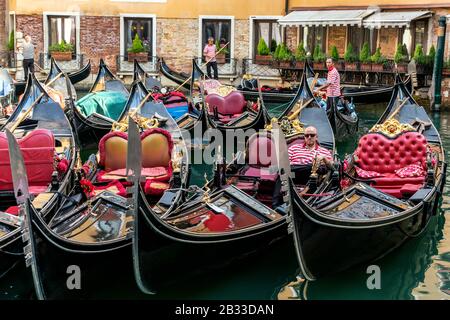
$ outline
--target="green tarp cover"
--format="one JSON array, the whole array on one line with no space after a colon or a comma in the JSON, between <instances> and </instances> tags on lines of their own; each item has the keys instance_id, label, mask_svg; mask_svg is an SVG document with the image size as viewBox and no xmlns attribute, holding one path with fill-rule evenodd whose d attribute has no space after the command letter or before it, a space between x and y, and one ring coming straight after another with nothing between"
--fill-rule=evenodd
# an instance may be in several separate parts
<instances>
[{"instance_id":1,"label":"green tarp cover","mask_svg":"<svg viewBox=\"0 0 450 320\"><path fill-rule=\"evenodd\" d=\"M127 95L121 92L97 92L88 94L77 101L77 106L82 114L87 117L93 113L97 113L112 119L114 120L118 120L126 104L127 100Z\"/></svg>"}]
</instances>

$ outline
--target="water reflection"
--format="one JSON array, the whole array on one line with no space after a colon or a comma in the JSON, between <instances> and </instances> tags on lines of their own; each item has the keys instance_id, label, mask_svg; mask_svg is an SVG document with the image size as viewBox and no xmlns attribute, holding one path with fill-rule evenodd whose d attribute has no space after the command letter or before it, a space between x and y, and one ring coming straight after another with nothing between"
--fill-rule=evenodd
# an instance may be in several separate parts
<instances>
[{"instance_id":1,"label":"water reflection","mask_svg":"<svg viewBox=\"0 0 450 320\"><path fill-rule=\"evenodd\" d=\"M450 188L444 187L444 194L438 214L429 225L425 234L417 239L413 239L381 260L373 263L379 265L381 270L381 290L368 290L366 283L369 276L366 272L367 265L352 269L344 273L311 282L304 280L300 275L294 276L276 292L276 299L287 300L328 299L450 299L450 221L448 214L450 207ZM450 112L440 114L433 114L431 118L440 133L446 153L447 163L450 158L450 130L449 126ZM357 138L366 132L375 122L382 110L382 106L375 106L367 110L360 110L361 125L365 127L360 131ZM357 139L340 146L339 154L352 152L355 147ZM450 175L447 169L446 182L450 181Z\"/></svg>"}]
</instances>

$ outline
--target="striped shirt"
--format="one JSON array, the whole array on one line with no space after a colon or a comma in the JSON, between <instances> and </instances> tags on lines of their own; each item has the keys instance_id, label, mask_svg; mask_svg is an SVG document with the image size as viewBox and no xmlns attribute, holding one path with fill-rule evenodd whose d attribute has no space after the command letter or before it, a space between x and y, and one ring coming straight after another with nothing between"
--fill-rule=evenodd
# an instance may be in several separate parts
<instances>
[{"instance_id":1,"label":"striped shirt","mask_svg":"<svg viewBox=\"0 0 450 320\"><path fill-rule=\"evenodd\" d=\"M289 160L291 164L301 164L299 165L307 164L311 164L313 161L316 155L324 156L326 159L332 160L331 152L327 149L322 147L317 144L313 150L307 148L305 143L297 144L293 145L288 148Z\"/></svg>"},{"instance_id":2,"label":"striped shirt","mask_svg":"<svg viewBox=\"0 0 450 320\"><path fill-rule=\"evenodd\" d=\"M331 83L330 84L326 89L326 93L327 97L338 97L341 95L340 88L340 77L339 73L334 66L328 73L327 78L327 83Z\"/></svg>"}]
</instances>

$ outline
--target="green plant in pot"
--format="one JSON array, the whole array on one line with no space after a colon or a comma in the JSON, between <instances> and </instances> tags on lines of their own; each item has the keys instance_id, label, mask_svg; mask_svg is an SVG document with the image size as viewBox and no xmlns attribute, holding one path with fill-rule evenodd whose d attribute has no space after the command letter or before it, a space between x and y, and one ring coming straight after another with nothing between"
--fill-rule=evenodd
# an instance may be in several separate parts
<instances>
[{"instance_id":1,"label":"green plant in pot","mask_svg":"<svg viewBox=\"0 0 450 320\"><path fill-rule=\"evenodd\" d=\"M383 71L385 69L384 65L386 64L387 60L381 53L381 49L382 48L378 47L375 53L371 56L372 64L372 71L379 72Z\"/></svg>"},{"instance_id":2,"label":"green plant in pot","mask_svg":"<svg viewBox=\"0 0 450 320\"><path fill-rule=\"evenodd\" d=\"M334 45L331 46L331 51L330 56L334 62L334 64L338 71L339 70L343 70L345 66L344 65L342 61L340 59L339 53L337 47Z\"/></svg>"},{"instance_id":3,"label":"green plant in pot","mask_svg":"<svg viewBox=\"0 0 450 320\"><path fill-rule=\"evenodd\" d=\"M416 69L417 73L421 73L421 74L425 73L427 59L425 55L424 54L423 48L421 44L417 44L414 52L413 58L416 64Z\"/></svg>"},{"instance_id":4,"label":"green plant in pot","mask_svg":"<svg viewBox=\"0 0 450 320\"><path fill-rule=\"evenodd\" d=\"M321 47L318 43L315 47L313 55L313 68L316 69L324 69L325 67L326 56L324 52L322 52Z\"/></svg>"},{"instance_id":5,"label":"green plant in pot","mask_svg":"<svg viewBox=\"0 0 450 320\"><path fill-rule=\"evenodd\" d=\"M353 71L357 71L358 69L358 65L357 63L358 59L354 51L353 47L351 43L348 43L347 48L344 55L345 66L345 70Z\"/></svg>"},{"instance_id":6,"label":"green plant in pot","mask_svg":"<svg viewBox=\"0 0 450 320\"><path fill-rule=\"evenodd\" d=\"M363 71L372 71L372 66L370 52L369 44L370 43L366 42L364 43L359 55L360 65L360 70Z\"/></svg>"},{"instance_id":7,"label":"green plant in pot","mask_svg":"<svg viewBox=\"0 0 450 320\"><path fill-rule=\"evenodd\" d=\"M295 60L295 67L299 69L303 69L306 58L306 51L302 41L300 42L297 48L294 56Z\"/></svg>"},{"instance_id":8,"label":"green plant in pot","mask_svg":"<svg viewBox=\"0 0 450 320\"><path fill-rule=\"evenodd\" d=\"M215 44L216 46L216 52L217 52L216 56L216 60L218 64L225 64L226 62L226 55L229 54L228 48L226 46L225 48L226 42L223 38L220 43L218 39Z\"/></svg>"},{"instance_id":9,"label":"green plant in pot","mask_svg":"<svg viewBox=\"0 0 450 320\"><path fill-rule=\"evenodd\" d=\"M397 47L396 52L394 56L394 61L396 64L397 68L397 72L402 73L407 73L408 60L408 56L407 54L405 55L406 46L398 43Z\"/></svg>"},{"instance_id":10,"label":"green plant in pot","mask_svg":"<svg viewBox=\"0 0 450 320\"><path fill-rule=\"evenodd\" d=\"M266 65L270 64L271 59L272 61L272 57L270 54L270 50L265 41L263 38L260 38L259 43L258 41L256 60L255 58L257 64Z\"/></svg>"},{"instance_id":11,"label":"green plant in pot","mask_svg":"<svg viewBox=\"0 0 450 320\"><path fill-rule=\"evenodd\" d=\"M136 34L133 40L132 45L131 47L127 49L128 55L128 61L130 62L134 62L132 61L136 60L139 62L147 62L148 60L148 53L145 49L143 43L139 37L139 36L136 32Z\"/></svg>"},{"instance_id":12,"label":"green plant in pot","mask_svg":"<svg viewBox=\"0 0 450 320\"><path fill-rule=\"evenodd\" d=\"M293 58L293 54L292 53L285 43L283 43L280 48L278 56L279 62L280 60L280 67L283 68L289 68L291 67L291 63Z\"/></svg>"},{"instance_id":13,"label":"green plant in pot","mask_svg":"<svg viewBox=\"0 0 450 320\"><path fill-rule=\"evenodd\" d=\"M74 48L72 44L68 43L66 43L64 39L59 43L55 43L57 44L50 45L48 49L51 55L55 60L62 61L68 61L72 60L72 54L74 50Z\"/></svg>"}]
</instances>

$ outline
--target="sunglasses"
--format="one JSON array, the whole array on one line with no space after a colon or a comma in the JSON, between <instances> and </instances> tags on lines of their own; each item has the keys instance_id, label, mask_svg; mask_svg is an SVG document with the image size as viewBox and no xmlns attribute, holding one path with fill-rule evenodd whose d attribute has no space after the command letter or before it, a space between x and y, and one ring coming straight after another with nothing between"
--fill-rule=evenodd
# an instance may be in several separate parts
<instances>
[{"instance_id":1,"label":"sunglasses","mask_svg":"<svg viewBox=\"0 0 450 320\"><path fill-rule=\"evenodd\" d=\"M317 135L315 134L305 134L304 136L307 138L314 137Z\"/></svg>"}]
</instances>

